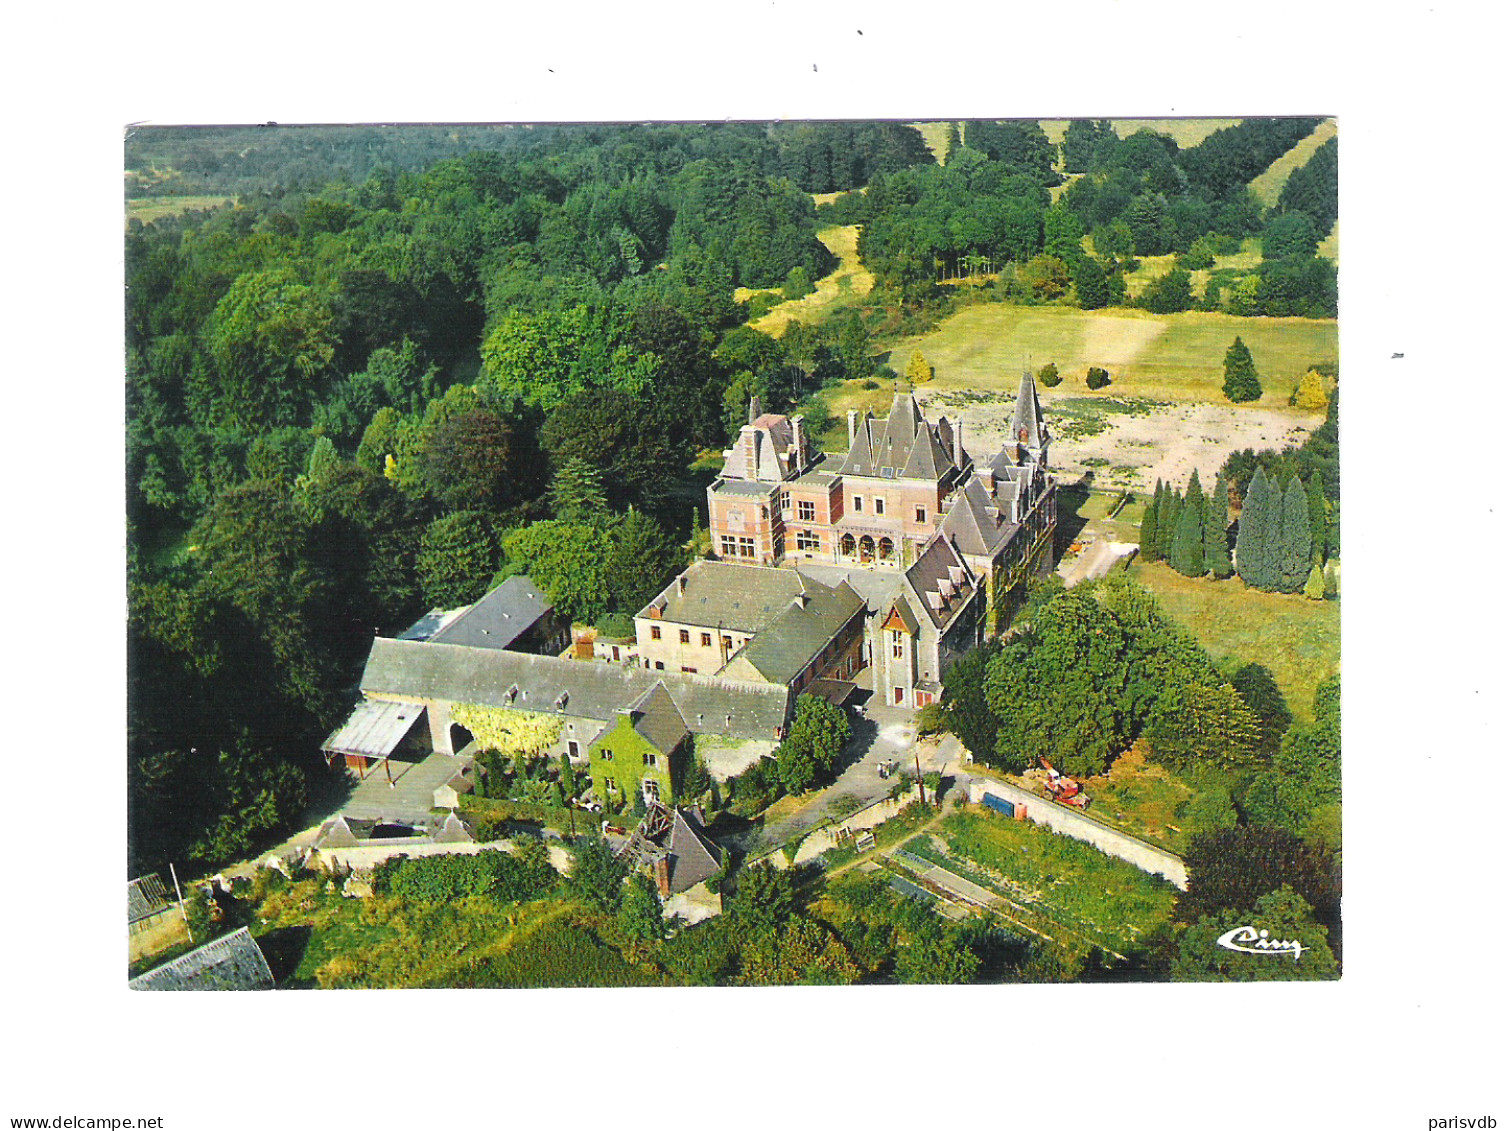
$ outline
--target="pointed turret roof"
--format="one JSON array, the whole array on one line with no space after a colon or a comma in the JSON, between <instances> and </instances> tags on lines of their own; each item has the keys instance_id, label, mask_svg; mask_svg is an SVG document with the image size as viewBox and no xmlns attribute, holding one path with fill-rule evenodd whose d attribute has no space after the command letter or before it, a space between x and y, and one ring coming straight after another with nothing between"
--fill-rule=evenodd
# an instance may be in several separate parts
<instances>
[{"instance_id":1,"label":"pointed turret roof","mask_svg":"<svg viewBox=\"0 0 1506 1131\"><path fill-rule=\"evenodd\" d=\"M1041 408L1033 374L1026 368L1023 373L1015 409L1010 423L1009 440L1022 442L1028 447L1037 448L1050 438Z\"/></svg>"}]
</instances>

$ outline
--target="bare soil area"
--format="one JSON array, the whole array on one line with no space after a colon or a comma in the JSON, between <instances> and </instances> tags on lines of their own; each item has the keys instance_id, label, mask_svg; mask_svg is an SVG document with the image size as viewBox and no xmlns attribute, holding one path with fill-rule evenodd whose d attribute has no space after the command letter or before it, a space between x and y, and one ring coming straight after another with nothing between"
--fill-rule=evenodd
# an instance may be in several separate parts
<instances>
[{"instance_id":1,"label":"bare soil area","mask_svg":"<svg viewBox=\"0 0 1506 1131\"><path fill-rule=\"evenodd\" d=\"M1301 443L1324 419L1319 415L1191 403L1162 404L1146 401L1133 402L1136 411L1112 411L1113 405L1087 415L1088 428L1080 427L1081 394L1041 392L1043 409L1055 438L1049 459L1059 479L1071 482L1091 470L1096 486L1150 492L1158 479L1183 487L1196 467L1206 488L1211 486L1228 453L1245 448L1278 448ZM992 454L1002 446L1014 403L1013 395L981 394L959 405L943 392L934 405L928 404L927 416L963 417L965 446L976 459ZM921 388L916 397L925 403L937 398L937 393Z\"/></svg>"}]
</instances>

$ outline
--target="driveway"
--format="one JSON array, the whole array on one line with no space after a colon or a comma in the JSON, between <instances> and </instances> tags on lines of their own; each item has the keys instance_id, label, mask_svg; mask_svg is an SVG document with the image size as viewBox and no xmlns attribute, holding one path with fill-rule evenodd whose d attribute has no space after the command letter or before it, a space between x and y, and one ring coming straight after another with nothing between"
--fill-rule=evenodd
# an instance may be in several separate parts
<instances>
[{"instance_id":1,"label":"driveway","mask_svg":"<svg viewBox=\"0 0 1506 1131\"><path fill-rule=\"evenodd\" d=\"M830 814L832 803L847 795L866 805L887 795L895 783L895 777L884 778L879 775L879 764L892 759L899 763L897 770L915 774L918 756L921 774L933 771L955 775L961 764L962 748L954 736L945 735L941 742L916 742L913 712L887 707L868 706L862 715L853 714L853 735L844 752L844 767L833 784L811 797L800 809L770 826L728 838L732 845L749 854L779 846L821 824Z\"/></svg>"}]
</instances>

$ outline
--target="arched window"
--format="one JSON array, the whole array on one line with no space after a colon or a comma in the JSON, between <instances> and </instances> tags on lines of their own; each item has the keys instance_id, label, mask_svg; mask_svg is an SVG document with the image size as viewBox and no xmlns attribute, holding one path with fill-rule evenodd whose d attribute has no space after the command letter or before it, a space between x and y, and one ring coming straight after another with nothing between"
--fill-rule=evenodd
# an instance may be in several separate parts
<instances>
[{"instance_id":1,"label":"arched window","mask_svg":"<svg viewBox=\"0 0 1506 1131\"><path fill-rule=\"evenodd\" d=\"M894 545L893 540L886 536L881 538L878 543L878 556L880 561L888 561L892 560L894 551Z\"/></svg>"},{"instance_id":2,"label":"arched window","mask_svg":"<svg viewBox=\"0 0 1506 1131\"><path fill-rule=\"evenodd\" d=\"M853 535L849 533L844 533L841 538L840 543L840 551L843 556L848 557L852 557L856 552L856 542Z\"/></svg>"},{"instance_id":3,"label":"arched window","mask_svg":"<svg viewBox=\"0 0 1506 1131\"><path fill-rule=\"evenodd\" d=\"M868 535L863 535L859 542L860 561L865 562L869 562L874 559L875 551L875 546L873 538Z\"/></svg>"}]
</instances>

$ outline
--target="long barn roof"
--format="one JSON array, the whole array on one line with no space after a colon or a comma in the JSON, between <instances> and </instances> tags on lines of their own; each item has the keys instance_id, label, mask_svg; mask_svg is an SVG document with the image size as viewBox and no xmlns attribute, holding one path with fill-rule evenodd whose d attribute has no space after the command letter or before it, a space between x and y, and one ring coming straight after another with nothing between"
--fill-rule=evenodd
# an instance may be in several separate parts
<instances>
[{"instance_id":1,"label":"long barn roof","mask_svg":"<svg viewBox=\"0 0 1506 1131\"><path fill-rule=\"evenodd\" d=\"M361 681L361 692L373 696L457 702L610 721L618 710L632 705L661 682L691 732L721 734L744 739L771 739L787 718L789 694L784 686L723 679L491 649L379 638L375 639Z\"/></svg>"}]
</instances>

